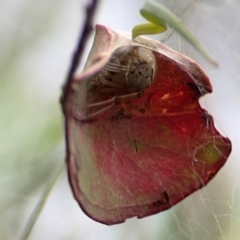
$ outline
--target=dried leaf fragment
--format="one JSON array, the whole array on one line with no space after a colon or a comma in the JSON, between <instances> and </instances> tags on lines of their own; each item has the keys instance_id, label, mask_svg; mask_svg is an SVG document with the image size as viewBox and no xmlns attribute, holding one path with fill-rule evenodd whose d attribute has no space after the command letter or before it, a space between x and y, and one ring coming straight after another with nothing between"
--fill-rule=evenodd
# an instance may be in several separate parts
<instances>
[{"instance_id":1,"label":"dried leaf fragment","mask_svg":"<svg viewBox=\"0 0 240 240\"><path fill-rule=\"evenodd\" d=\"M117 32L97 24L94 43L83 72L75 76L71 83L71 90L65 91L63 106L66 124L67 161L69 180L75 197L82 209L88 216L97 221L109 225L123 222L128 218L136 216L140 218L160 212L170 208L190 194L203 187L212 179L225 163L231 151L231 143L229 139L223 136L215 129L213 119L200 105L198 101L200 97L212 91L212 87L207 76L203 71L194 61L162 44L146 38L139 37L133 42L129 33Z\"/></svg>"}]
</instances>

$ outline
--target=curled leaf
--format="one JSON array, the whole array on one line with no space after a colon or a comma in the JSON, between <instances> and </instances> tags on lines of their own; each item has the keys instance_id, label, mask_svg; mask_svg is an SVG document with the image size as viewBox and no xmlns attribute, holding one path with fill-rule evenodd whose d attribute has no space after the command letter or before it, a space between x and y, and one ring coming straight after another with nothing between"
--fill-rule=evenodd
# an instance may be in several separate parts
<instances>
[{"instance_id":1,"label":"curled leaf","mask_svg":"<svg viewBox=\"0 0 240 240\"><path fill-rule=\"evenodd\" d=\"M207 184L217 173L225 163L231 151L231 143L229 139L223 136L215 129L213 119L206 110L202 109L198 101L200 97L212 91L212 87L207 76L197 64L187 57L169 48L163 44L147 38L139 37L133 42L130 34L123 32L117 32L97 24L95 39L85 67L82 73L76 75L64 92L64 100L62 104L66 123L67 162L69 179L74 196L85 213L96 221L109 225L123 222L128 218L136 216L140 218L163 211L170 208L189 195Z\"/></svg>"}]
</instances>

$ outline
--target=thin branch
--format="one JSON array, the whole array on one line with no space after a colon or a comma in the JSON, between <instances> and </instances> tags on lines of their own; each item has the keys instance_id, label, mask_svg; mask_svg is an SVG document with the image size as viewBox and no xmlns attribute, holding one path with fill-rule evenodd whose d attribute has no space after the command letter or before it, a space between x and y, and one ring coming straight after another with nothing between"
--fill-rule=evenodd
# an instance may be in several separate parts
<instances>
[{"instance_id":1,"label":"thin branch","mask_svg":"<svg viewBox=\"0 0 240 240\"><path fill-rule=\"evenodd\" d=\"M87 40L93 28L92 25L93 18L97 8L98 0L93 0L87 5L86 10L86 16L84 26L80 35L77 47L73 56L72 64L71 64L67 77L66 82L67 86L68 84L72 79L75 72L80 62L84 49L86 45Z\"/></svg>"}]
</instances>

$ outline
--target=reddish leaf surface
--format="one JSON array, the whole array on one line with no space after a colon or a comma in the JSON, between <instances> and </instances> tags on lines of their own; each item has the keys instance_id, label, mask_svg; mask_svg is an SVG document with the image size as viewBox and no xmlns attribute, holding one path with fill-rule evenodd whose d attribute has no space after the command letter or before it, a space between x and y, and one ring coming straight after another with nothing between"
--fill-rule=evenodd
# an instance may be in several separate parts
<instances>
[{"instance_id":1,"label":"reddish leaf surface","mask_svg":"<svg viewBox=\"0 0 240 240\"><path fill-rule=\"evenodd\" d=\"M90 94L87 90L89 79L102 69L109 59L109 52L113 51L119 44L113 47L115 41L119 38L118 34L102 26L98 26L95 42L100 38L104 41L98 47L94 46L85 69L82 74L73 79L71 91L64 92L65 96L63 106L66 124L67 154L68 173L74 196L86 214L97 221L109 225L123 222L128 218L136 216L140 218L154 214L170 208L190 194L206 185L216 174L226 161L231 151L231 141L224 137L215 129L213 119L199 104L198 99L213 90L208 78L196 63L186 57L159 43L141 38L138 39L143 44L153 47L152 51L156 58L157 68L154 80L150 86L146 88L142 96L117 104L113 107L89 119L84 118L86 104ZM102 101L112 97L95 92L94 101ZM104 58L99 55L103 51L108 52ZM133 44L129 38L124 44Z\"/></svg>"}]
</instances>

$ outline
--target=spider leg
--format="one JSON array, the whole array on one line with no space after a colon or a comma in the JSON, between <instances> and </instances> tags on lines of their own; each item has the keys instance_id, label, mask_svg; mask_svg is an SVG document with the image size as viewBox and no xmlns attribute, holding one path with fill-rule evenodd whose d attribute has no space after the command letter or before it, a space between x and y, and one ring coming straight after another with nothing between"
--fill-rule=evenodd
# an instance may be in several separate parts
<instances>
[{"instance_id":1,"label":"spider leg","mask_svg":"<svg viewBox=\"0 0 240 240\"><path fill-rule=\"evenodd\" d=\"M108 106L97 111L87 115L88 118L94 117L95 116L103 112L104 112L109 109L113 107L114 107L114 103L112 103L112 104Z\"/></svg>"},{"instance_id":2,"label":"spider leg","mask_svg":"<svg viewBox=\"0 0 240 240\"><path fill-rule=\"evenodd\" d=\"M130 99L138 97L141 93L139 92L133 92L135 93L124 94L126 95L115 96L107 100L106 100L99 102L86 105L87 108L94 107L96 107L107 104L112 103L115 105L122 101L126 100L130 100Z\"/></svg>"},{"instance_id":3,"label":"spider leg","mask_svg":"<svg viewBox=\"0 0 240 240\"><path fill-rule=\"evenodd\" d=\"M102 113L118 104L127 100L129 100L133 98L139 97L141 93L142 92L136 92L132 93L118 96L115 96L107 100L86 105L86 108L100 107L105 105L109 104L108 106L101 108L101 109L94 112L92 112L88 114L86 114L86 117L89 118L93 117L101 113Z\"/></svg>"},{"instance_id":4,"label":"spider leg","mask_svg":"<svg viewBox=\"0 0 240 240\"><path fill-rule=\"evenodd\" d=\"M111 63L111 62L107 64L103 71L106 72L106 71L111 72L113 72L118 73L122 71L126 71L134 69L134 67L132 66L129 65L131 64L126 65L122 65L119 61L119 64L113 63Z\"/></svg>"}]
</instances>

